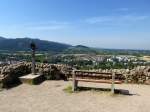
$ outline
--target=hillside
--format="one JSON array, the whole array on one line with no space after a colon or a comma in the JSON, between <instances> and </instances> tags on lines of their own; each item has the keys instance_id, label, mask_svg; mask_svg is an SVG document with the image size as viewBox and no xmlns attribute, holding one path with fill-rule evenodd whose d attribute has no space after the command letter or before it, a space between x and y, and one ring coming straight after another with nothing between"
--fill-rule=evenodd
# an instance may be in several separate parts
<instances>
[{"instance_id":1,"label":"hillside","mask_svg":"<svg viewBox=\"0 0 150 112\"><path fill-rule=\"evenodd\" d=\"M19 38L13 39L5 38L1 36L0 37L0 51L1 51L5 50L9 52L12 51L12 52L17 51L29 51L30 49L30 44L33 40L36 44L38 49L36 50L41 51L48 51L52 53L56 53L73 54L91 54L114 55L132 55L139 56L150 55L150 50L139 50L121 49L111 49L93 48L81 45L74 46L66 44L50 41L42 40L38 39L26 38Z\"/></svg>"},{"instance_id":2,"label":"hillside","mask_svg":"<svg viewBox=\"0 0 150 112\"><path fill-rule=\"evenodd\" d=\"M5 38L0 36L0 41L5 39Z\"/></svg>"},{"instance_id":3,"label":"hillside","mask_svg":"<svg viewBox=\"0 0 150 112\"><path fill-rule=\"evenodd\" d=\"M95 49L91 48L81 45L73 46L66 44L55 42L43 40L38 39L24 38L8 39L9 38L0 37L0 50L15 51L29 51L30 49L30 44L33 40L35 42L37 46L37 50L40 51L48 51L56 53L75 54L95 54L98 52Z\"/></svg>"},{"instance_id":4,"label":"hillside","mask_svg":"<svg viewBox=\"0 0 150 112\"><path fill-rule=\"evenodd\" d=\"M97 54L98 53L95 49L81 45L76 45L78 46L73 46L65 50L64 51L65 54Z\"/></svg>"},{"instance_id":5,"label":"hillside","mask_svg":"<svg viewBox=\"0 0 150 112\"><path fill-rule=\"evenodd\" d=\"M57 52L61 52L66 49L70 47L71 47L71 45L67 45L67 44L60 43L49 41L42 40L38 39L24 38L9 39L1 37L0 38L0 50L16 51L26 51L30 50L30 46L29 46L32 41L34 41L36 44L38 49L36 50L41 51L48 51Z\"/></svg>"}]
</instances>

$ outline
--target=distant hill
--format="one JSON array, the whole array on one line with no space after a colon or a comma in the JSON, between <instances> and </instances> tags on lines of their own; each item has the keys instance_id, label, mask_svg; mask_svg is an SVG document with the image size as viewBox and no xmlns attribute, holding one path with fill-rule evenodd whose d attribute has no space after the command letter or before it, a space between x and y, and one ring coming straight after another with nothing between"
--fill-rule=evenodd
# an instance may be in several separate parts
<instances>
[{"instance_id":1,"label":"distant hill","mask_svg":"<svg viewBox=\"0 0 150 112\"><path fill-rule=\"evenodd\" d=\"M0 36L0 40L4 40L5 38Z\"/></svg>"},{"instance_id":2,"label":"distant hill","mask_svg":"<svg viewBox=\"0 0 150 112\"><path fill-rule=\"evenodd\" d=\"M78 46L73 46L63 51L65 52L62 53L69 54L97 54L98 53L95 49L81 45L76 45Z\"/></svg>"},{"instance_id":3,"label":"distant hill","mask_svg":"<svg viewBox=\"0 0 150 112\"><path fill-rule=\"evenodd\" d=\"M69 45L61 43L49 41L42 40L38 39L24 38L8 39L9 38L0 37L0 50L16 51L29 51L30 49L30 44L33 40L35 42L37 46L37 50L40 51L48 51L57 52L61 52L70 47L72 46L70 45Z\"/></svg>"},{"instance_id":4,"label":"distant hill","mask_svg":"<svg viewBox=\"0 0 150 112\"><path fill-rule=\"evenodd\" d=\"M97 48L93 48L81 45L74 46L66 44L55 42L43 40L38 39L26 38L19 38L13 39L5 38L1 36L0 37L0 51L1 51L5 50L9 52L12 51L12 52L17 51L30 51L30 44L33 40L35 42L37 46L37 50L40 51L48 51L54 53L74 54L94 54L111 55L133 55L137 56L146 55L150 55L150 50L138 50L120 49L107 49L101 48L103 49Z\"/></svg>"}]
</instances>

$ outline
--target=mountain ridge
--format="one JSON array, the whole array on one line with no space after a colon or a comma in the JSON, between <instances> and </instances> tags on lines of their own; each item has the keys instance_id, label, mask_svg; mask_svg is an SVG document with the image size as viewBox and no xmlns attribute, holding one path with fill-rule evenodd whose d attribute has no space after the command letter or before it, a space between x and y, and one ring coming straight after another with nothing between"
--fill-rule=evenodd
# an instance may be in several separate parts
<instances>
[{"instance_id":1,"label":"mountain ridge","mask_svg":"<svg viewBox=\"0 0 150 112\"><path fill-rule=\"evenodd\" d=\"M21 38L14 38L16 39L9 38L5 38L1 36L0 37L0 50L16 51L26 51L30 50L30 44L32 41L36 43L34 44L36 44L38 49L36 50L41 51L49 51L58 52L62 52L63 50L68 48L72 46L71 45L57 42L50 41L37 39L27 38L29 37Z\"/></svg>"}]
</instances>

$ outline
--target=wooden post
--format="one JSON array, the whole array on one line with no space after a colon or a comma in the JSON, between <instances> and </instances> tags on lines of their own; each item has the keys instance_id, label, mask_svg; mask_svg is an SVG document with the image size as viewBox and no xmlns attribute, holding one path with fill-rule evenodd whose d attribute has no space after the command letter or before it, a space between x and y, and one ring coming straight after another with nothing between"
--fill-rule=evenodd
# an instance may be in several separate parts
<instances>
[{"instance_id":1,"label":"wooden post","mask_svg":"<svg viewBox=\"0 0 150 112\"><path fill-rule=\"evenodd\" d=\"M114 89L116 88L114 86L115 82L114 84L115 80L115 73L113 71L112 76L112 82L111 89L111 93L114 94Z\"/></svg>"},{"instance_id":2,"label":"wooden post","mask_svg":"<svg viewBox=\"0 0 150 112\"><path fill-rule=\"evenodd\" d=\"M32 50L32 74L35 75L35 50Z\"/></svg>"},{"instance_id":3,"label":"wooden post","mask_svg":"<svg viewBox=\"0 0 150 112\"><path fill-rule=\"evenodd\" d=\"M72 85L72 90L73 92L76 91L78 83L78 81L76 79L76 75L74 69L72 72L72 82L73 80Z\"/></svg>"},{"instance_id":4,"label":"wooden post","mask_svg":"<svg viewBox=\"0 0 150 112\"><path fill-rule=\"evenodd\" d=\"M32 74L35 75L35 52L36 46L34 42L33 41L30 45L32 52L31 50L32 54L31 52L32 60Z\"/></svg>"}]
</instances>

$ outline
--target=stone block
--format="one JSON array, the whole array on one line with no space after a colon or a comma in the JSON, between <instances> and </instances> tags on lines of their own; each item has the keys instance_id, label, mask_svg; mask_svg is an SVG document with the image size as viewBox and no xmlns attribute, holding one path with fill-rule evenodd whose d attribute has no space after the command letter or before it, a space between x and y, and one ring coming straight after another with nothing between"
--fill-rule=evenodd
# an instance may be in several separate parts
<instances>
[{"instance_id":1,"label":"stone block","mask_svg":"<svg viewBox=\"0 0 150 112\"><path fill-rule=\"evenodd\" d=\"M22 83L25 83L33 85L39 84L44 81L44 79L43 75L35 74L37 75L30 74L20 77L19 78Z\"/></svg>"}]
</instances>

